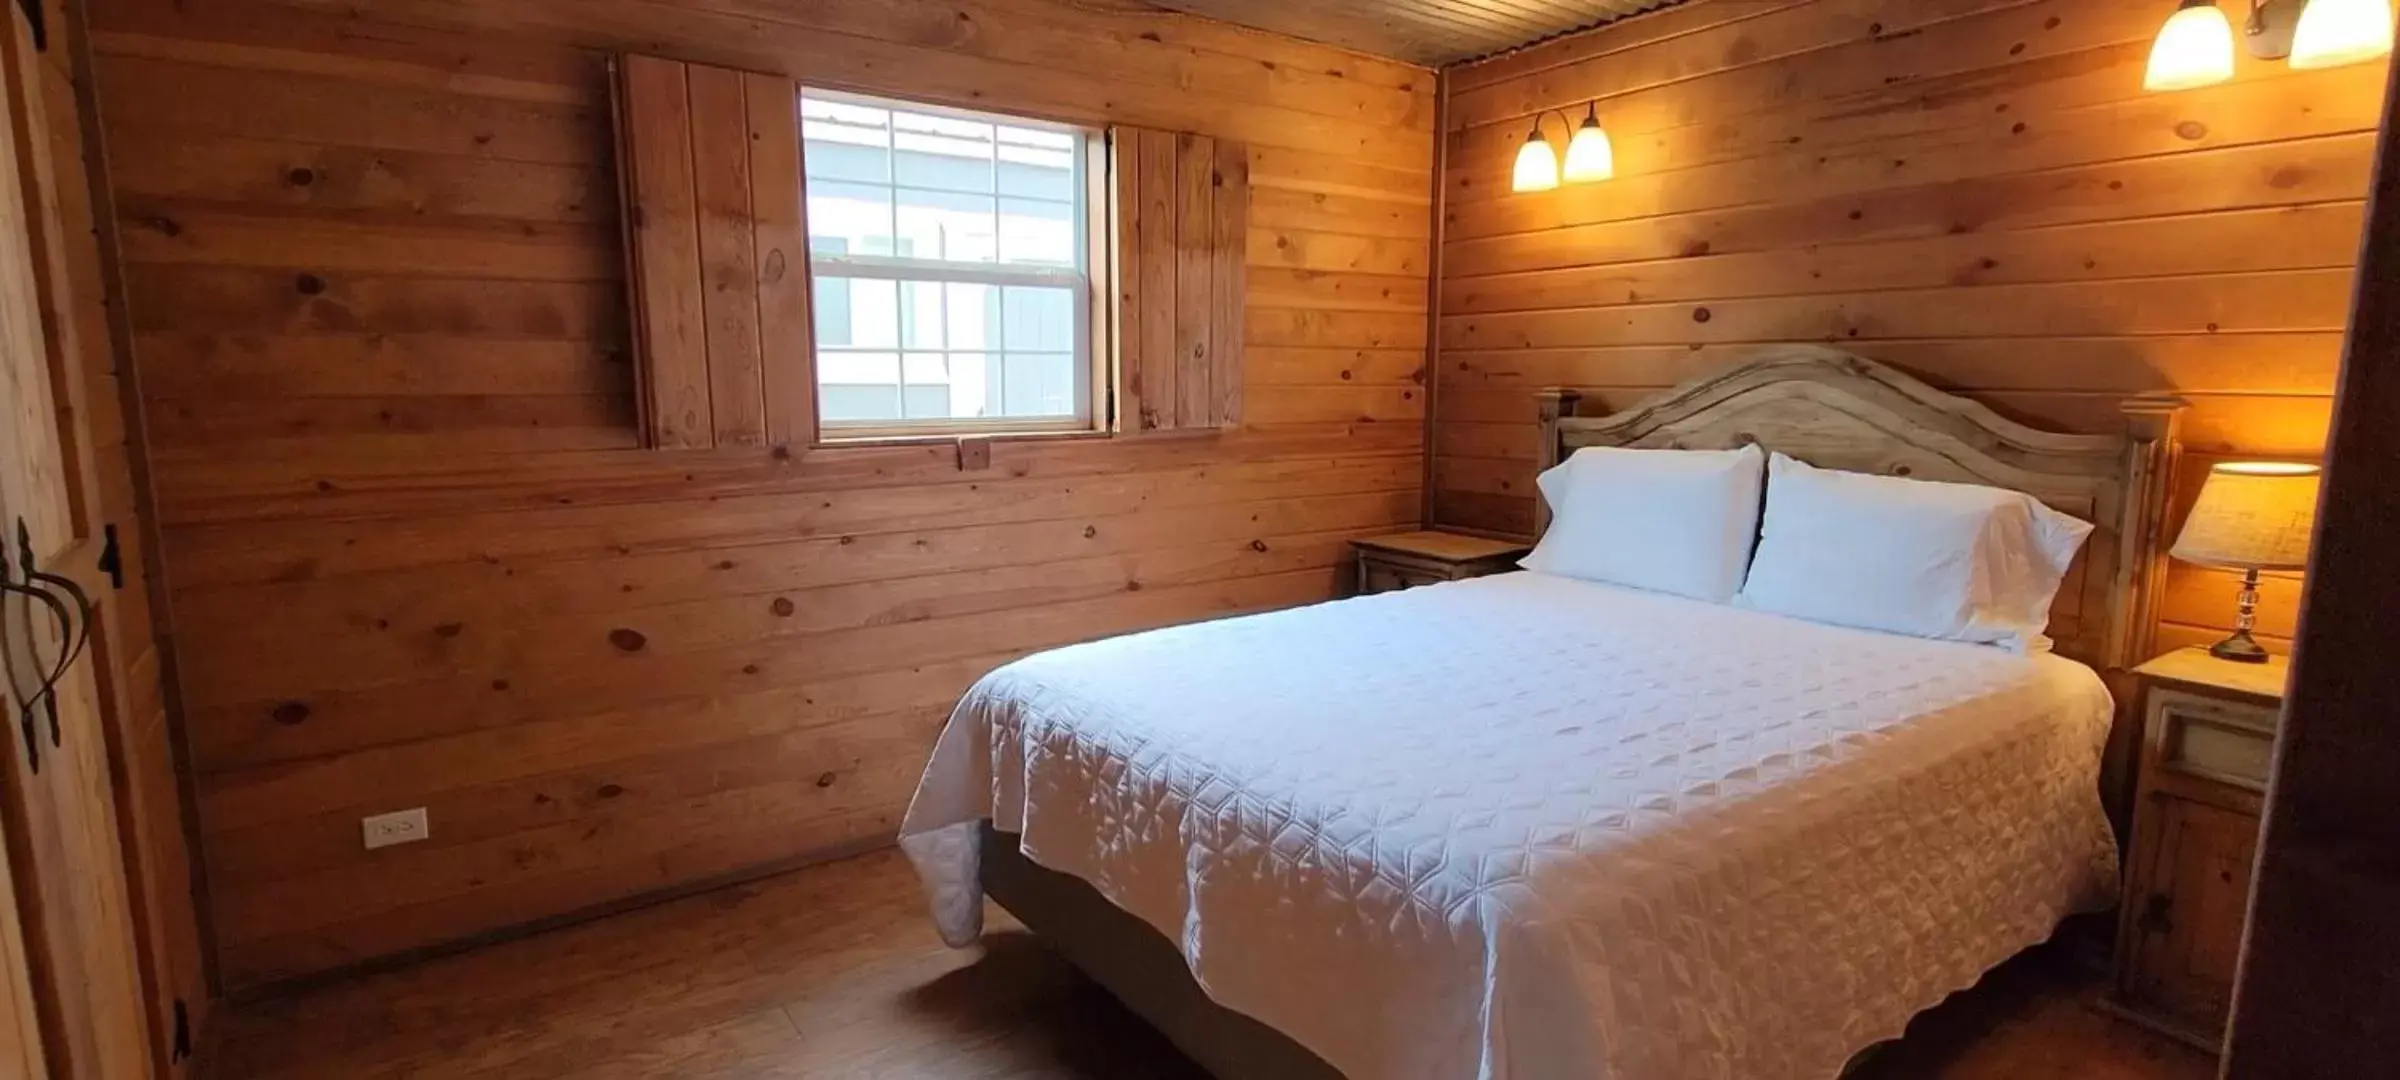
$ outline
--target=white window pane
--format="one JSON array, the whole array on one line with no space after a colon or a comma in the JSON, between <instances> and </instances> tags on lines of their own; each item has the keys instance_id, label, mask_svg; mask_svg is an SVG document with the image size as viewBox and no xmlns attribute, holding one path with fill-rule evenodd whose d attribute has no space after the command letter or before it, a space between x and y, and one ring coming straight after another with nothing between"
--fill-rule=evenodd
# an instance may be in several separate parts
<instances>
[{"instance_id":1,"label":"white window pane","mask_svg":"<svg viewBox=\"0 0 2400 1080\"><path fill-rule=\"evenodd\" d=\"M820 347L897 348L899 302L896 283L886 280L816 276L814 294L817 341Z\"/></svg>"},{"instance_id":2,"label":"white window pane","mask_svg":"<svg viewBox=\"0 0 2400 1080\"><path fill-rule=\"evenodd\" d=\"M849 102L830 101L804 95L801 103L805 172L809 179L851 180L886 184L890 183L890 111Z\"/></svg>"},{"instance_id":3,"label":"white window pane","mask_svg":"<svg viewBox=\"0 0 2400 1080\"><path fill-rule=\"evenodd\" d=\"M943 330L944 310L943 286L940 282L904 281L898 283L900 310L900 345L907 349L942 349L948 347Z\"/></svg>"},{"instance_id":4,"label":"white window pane","mask_svg":"<svg viewBox=\"0 0 2400 1080\"><path fill-rule=\"evenodd\" d=\"M1007 415L999 408L998 353L958 352L949 356L952 393L952 416L959 418L997 418Z\"/></svg>"},{"instance_id":5,"label":"white window pane","mask_svg":"<svg viewBox=\"0 0 2400 1080\"><path fill-rule=\"evenodd\" d=\"M1063 288L1009 287L1003 289L1003 319L1006 335L1002 348L1011 351L1069 352L1074 350L1078 327L1072 290Z\"/></svg>"},{"instance_id":6,"label":"white window pane","mask_svg":"<svg viewBox=\"0 0 2400 1080\"><path fill-rule=\"evenodd\" d=\"M957 262L988 263L995 261L997 250L995 201L987 196L903 189L896 190L898 204L899 254L907 257Z\"/></svg>"},{"instance_id":7,"label":"white window pane","mask_svg":"<svg viewBox=\"0 0 2400 1080\"><path fill-rule=\"evenodd\" d=\"M999 257L1002 262L1074 266L1079 264L1074 205L1065 203L1003 198L999 202Z\"/></svg>"},{"instance_id":8,"label":"white window pane","mask_svg":"<svg viewBox=\"0 0 2400 1080\"><path fill-rule=\"evenodd\" d=\"M820 386L820 407L827 421L882 421L899 419L900 357L890 352L822 351L817 355L817 369Z\"/></svg>"},{"instance_id":9,"label":"white window pane","mask_svg":"<svg viewBox=\"0 0 2400 1080\"><path fill-rule=\"evenodd\" d=\"M892 188L851 183L811 180L807 185L807 212L812 251L830 250L834 241L840 241L842 251L853 254L894 255Z\"/></svg>"},{"instance_id":10,"label":"white window pane","mask_svg":"<svg viewBox=\"0 0 2400 1080\"><path fill-rule=\"evenodd\" d=\"M966 192L991 193L994 189L995 136L992 124L903 112L895 115L896 180L900 185Z\"/></svg>"},{"instance_id":11,"label":"white window pane","mask_svg":"<svg viewBox=\"0 0 2400 1080\"><path fill-rule=\"evenodd\" d=\"M947 348L951 350L979 351L998 348L999 288L975 283L952 282L945 286Z\"/></svg>"},{"instance_id":12,"label":"white window pane","mask_svg":"<svg viewBox=\"0 0 2400 1080\"><path fill-rule=\"evenodd\" d=\"M973 419L986 415L985 360L980 354L911 353L903 360L911 419Z\"/></svg>"},{"instance_id":13,"label":"white window pane","mask_svg":"<svg viewBox=\"0 0 2400 1080\"><path fill-rule=\"evenodd\" d=\"M852 321L853 309L850 278L819 276L814 279L814 298L812 303L817 343L821 346L841 347L856 344Z\"/></svg>"},{"instance_id":14,"label":"white window pane","mask_svg":"<svg viewBox=\"0 0 2400 1080\"><path fill-rule=\"evenodd\" d=\"M913 385L947 385L950 380L948 360L944 354L936 352L911 352L904 355L902 369L905 381Z\"/></svg>"},{"instance_id":15,"label":"white window pane","mask_svg":"<svg viewBox=\"0 0 2400 1080\"><path fill-rule=\"evenodd\" d=\"M1065 133L1001 126L999 130L998 163L997 169L999 193L1067 202L1079 201L1075 165L1080 146L1075 136Z\"/></svg>"},{"instance_id":16,"label":"white window pane","mask_svg":"<svg viewBox=\"0 0 2400 1080\"><path fill-rule=\"evenodd\" d=\"M951 419L946 358L940 354L911 353L904 356L902 362L903 386L902 390L906 417L910 419Z\"/></svg>"},{"instance_id":17,"label":"white window pane","mask_svg":"<svg viewBox=\"0 0 2400 1080\"><path fill-rule=\"evenodd\" d=\"M1084 416L1090 409L1083 375L1092 346L1079 299L1089 284L1038 286L955 280L996 263L1083 270L1089 203L1085 183L1087 132L851 97L803 92L809 239L815 292L821 415L829 424L904 428L913 423Z\"/></svg>"},{"instance_id":18,"label":"white window pane","mask_svg":"<svg viewBox=\"0 0 2400 1080\"><path fill-rule=\"evenodd\" d=\"M944 412L948 403L948 390L941 386L910 385L905 391L907 406L906 419L918 420L927 419L951 419Z\"/></svg>"},{"instance_id":19,"label":"white window pane","mask_svg":"<svg viewBox=\"0 0 2400 1080\"><path fill-rule=\"evenodd\" d=\"M823 420L831 422L866 422L900 420L897 384L874 386L825 384L820 391L820 407L823 411Z\"/></svg>"},{"instance_id":20,"label":"white window pane","mask_svg":"<svg viewBox=\"0 0 2400 1080\"><path fill-rule=\"evenodd\" d=\"M1010 353L1004 359L1004 406L1006 415L1016 417L1061 416L1075 414L1075 360L1071 354L1032 354Z\"/></svg>"},{"instance_id":21,"label":"white window pane","mask_svg":"<svg viewBox=\"0 0 2400 1080\"><path fill-rule=\"evenodd\" d=\"M818 373L821 382L827 385L857 385L864 384L893 386L899 383L900 359L897 353L881 351L828 350L818 355Z\"/></svg>"},{"instance_id":22,"label":"white window pane","mask_svg":"<svg viewBox=\"0 0 2400 1080\"><path fill-rule=\"evenodd\" d=\"M804 160L808 179L888 184L892 177L891 154L886 142L887 134L879 128L870 130L842 125L827 125L812 120L804 123Z\"/></svg>"}]
</instances>

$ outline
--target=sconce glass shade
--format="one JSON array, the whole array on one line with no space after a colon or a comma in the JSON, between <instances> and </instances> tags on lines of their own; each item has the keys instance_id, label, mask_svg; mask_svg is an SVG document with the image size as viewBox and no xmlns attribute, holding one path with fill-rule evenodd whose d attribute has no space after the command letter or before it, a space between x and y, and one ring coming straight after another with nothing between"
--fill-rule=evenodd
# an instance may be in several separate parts
<instances>
[{"instance_id":1,"label":"sconce glass shade","mask_svg":"<svg viewBox=\"0 0 2400 1080\"><path fill-rule=\"evenodd\" d=\"M1559 186L1560 180L1558 159L1554 150L1537 131L1530 135L1517 156L1512 179L1512 190L1516 192L1536 192L1553 190Z\"/></svg>"},{"instance_id":2,"label":"sconce glass shade","mask_svg":"<svg viewBox=\"0 0 2400 1080\"><path fill-rule=\"evenodd\" d=\"M1564 179L1571 183L1605 181L1614 177L1613 145L1593 114L1588 116L1569 141L1564 163Z\"/></svg>"},{"instance_id":3,"label":"sconce glass shade","mask_svg":"<svg viewBox=\"0 0 2400 1080\"><path fill-rule=\"evenodd\" d=\"M2328 68L2375 59L2392 50L2394 27L2388 0L2309 0L2298 20L2289 61L2293 68L2302 70Z\"/></svg>"},{"instance_id":4,"label":"sconce glass shade","mask_svg":"<svg viewBox=\"0 0 2400 1080\"><path fill-rule=\"evenodd\" d=\"M2232 26L2223 12L2210 0L2189 0L2168 19L2153 43L2143 86L2147 91L2172 91L2190 89L2227 81L2234 75L2235 41Z\"/></svg>"}]
</instances>

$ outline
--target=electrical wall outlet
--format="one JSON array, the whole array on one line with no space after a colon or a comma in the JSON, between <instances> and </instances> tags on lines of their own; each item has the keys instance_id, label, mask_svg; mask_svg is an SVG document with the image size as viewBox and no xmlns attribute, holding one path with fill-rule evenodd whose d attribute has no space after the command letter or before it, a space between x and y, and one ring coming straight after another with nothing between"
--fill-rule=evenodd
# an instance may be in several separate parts
<instances>
[{"instance_id":1,"label":"electrical wall outlet","mask_svg":"<svg viewBox=\"0 0 2400 1080\"><path fill-rule=\"evenodd\" d=\"M371 816L361 819L364 847L369 850L425 840L430 834L426 808L420 807Z\"/></svg>"}]
</instances>

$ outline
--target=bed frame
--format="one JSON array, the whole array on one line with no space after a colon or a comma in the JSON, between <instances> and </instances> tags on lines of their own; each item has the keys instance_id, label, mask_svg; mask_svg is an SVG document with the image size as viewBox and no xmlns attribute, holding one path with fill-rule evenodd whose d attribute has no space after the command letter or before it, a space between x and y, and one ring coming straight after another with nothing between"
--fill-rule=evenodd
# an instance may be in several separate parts
<instances>
[{"instance_id":1,"label":"bed frame","mask_svg":"<svg viewBox=\"0 0 2400 1080\"><path fill-rule=\"evenodd\" d=\"M1717 450L1756 444L1823 468L1928 480L1966 482L2018 490L2096 526L2061 588L2049 631L2058 652L2110 675L2148 659L2165 556L2160 541L2184 400L2159 394L2129 397L2119 406L2129 425L2123 435L2077 435L2041 431L2004 418L1978 402L1940 391L1875 361L1821 345L1767 347L1743 364L1692 381L1630 411L1593 419L1576 415L1582 392L1556 388L1538 393L1542 430L1538 468L1547 469L1582 447L1612 447ZM1536 497L1535 538L1547 529L1550 511Z\"/></svg>"},{"instance_id":2,"label":"bed frame","mask_svg":"<svg viewBox=\"0 0 2400 1080\"><path fill-rule=\"evenodd\" d=\"M1555 388L1537 394L1542 433L1539 466L1546 469L1584 446L1726 450L1754 443L1825 468L1935 480L1970 482L2018 490L2095 524L2095 531L2062 588L2050 631L2059 653L2092 665L2126 701L2122 674L2150 649L2164 558L2161 536L2183 400L2152 394L2122 402L2128 431L2121 435L2074 435L2039 431L1857 355L1818 345L1766 347L1742 364L1696 379L1629 411L1592 419L1576 415L1582 392ZM983 834L981 872L986 893L1210 1072L1228 1080L1339 1080L1340 1074L1309 1051L1256 1020L1216 1005L1198 986L1173 943L1078 879L1039 867L1022 856L1016 837L987 827ZM2122 822L2135 732L2121 710L2102 775L2111 815ZM1536 536L1550 518L1537 497Z\"/></svg>"}]
</instances>

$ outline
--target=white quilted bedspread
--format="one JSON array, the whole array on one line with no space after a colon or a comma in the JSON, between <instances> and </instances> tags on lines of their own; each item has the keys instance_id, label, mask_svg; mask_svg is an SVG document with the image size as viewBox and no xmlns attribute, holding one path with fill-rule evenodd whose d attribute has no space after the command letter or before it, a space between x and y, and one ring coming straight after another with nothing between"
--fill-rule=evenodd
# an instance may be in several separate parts
<instances>
[{"instance_id":1,"label":"white quilted bedspread","mask_svg":"<svg viewBox=\"0 0 2400 1080\"><path fill-rule=\"evenodd\" d=\"M1835 628L1682 599L1520 573L1127 636L1035 655L991 673L967 694L941 737L902 830L948 942L969 945L982 929L975 834L981 819L1021 835L1028 858L1084 880L1176 942L1212 998L1284 1032L1356 1080L1395 1078L1819 1078L2082 909L2105 902L2117 858L2096 789L2111 700L2092 671L2064 659Z\"/></svg>"}]
</instances>

